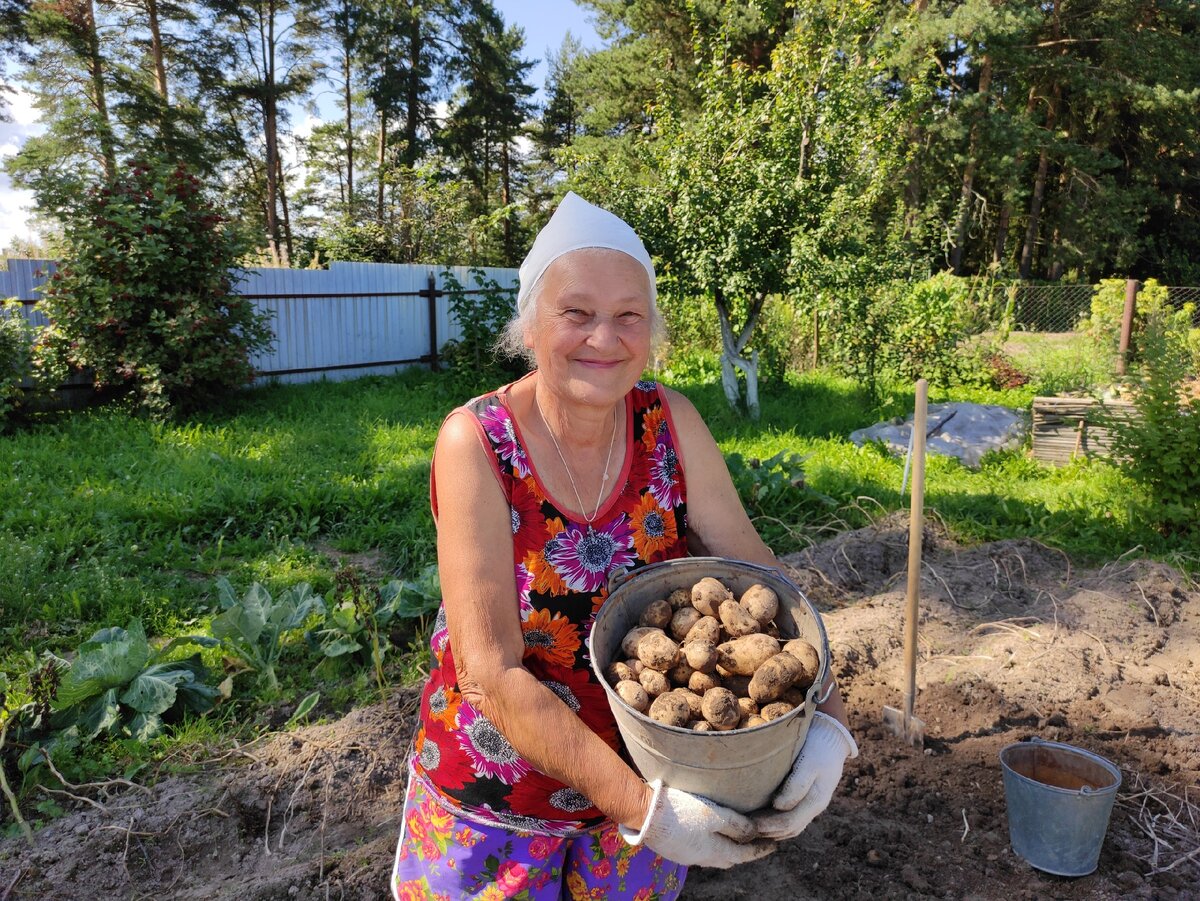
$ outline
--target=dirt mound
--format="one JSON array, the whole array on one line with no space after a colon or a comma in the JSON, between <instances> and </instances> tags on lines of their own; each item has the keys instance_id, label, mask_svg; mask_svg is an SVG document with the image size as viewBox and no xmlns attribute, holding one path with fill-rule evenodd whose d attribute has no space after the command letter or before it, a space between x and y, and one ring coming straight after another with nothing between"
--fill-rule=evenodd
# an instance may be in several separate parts
<instances>
[{"instance_id":1,"label":"dirt mound","mask_svg":"<svg viewBox=\"0 0 1200 901\"><path fill-rule=\"evenodd\" d=\"M928 727L924 750L907 747L879 725L882 706L900 706L902 605L907 554L907 526L895 517L874 527L847 533L786 560L792 574L824 613L838 673L861 749L829 811L770 858L735 871L692 870L685 899L950 898L1036 898L1091 899L1196 897L1200 871L1200 596L1170 567L1144 560L1122 560L1098 570L1077 570L1062 553L1026 539L962 548L931 527L925 535L918 710ZM0 898L77 899L81 889L98 898L259 899L386 899L386 881L398 827L415 695L405 691L386 704L360 709L335 723L272 736L209 763L199 773L166 779L149 789L77 792L92 800L38 833L33 848L13 839L0 844ZM1040 874L1011 853L998 755L1004 745L1036 735L1088 748L1120 765L1124 778L1097 873L1075 880Z\"/></svg>"}]
</instances>

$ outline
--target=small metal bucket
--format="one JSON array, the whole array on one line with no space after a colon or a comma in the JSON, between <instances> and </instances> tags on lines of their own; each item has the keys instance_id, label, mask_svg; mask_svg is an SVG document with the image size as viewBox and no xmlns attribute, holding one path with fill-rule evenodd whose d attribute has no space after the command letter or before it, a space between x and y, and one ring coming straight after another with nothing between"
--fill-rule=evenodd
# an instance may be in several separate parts
<instances>
[{"instance_id":1,"label":"small metal bucket","mask_svg":"<svg viewBox=\"0 0 1200 901\"><path fill-rule=\"evenodd\" d=\"M588 640L592 668L603 687L632 762L647 780L662 779L665 785L703 796L744 813L763 808L788 773L804 741L829 668L829 647L824 627L815 609L794 584L777 570L742 561L711 557L690 557L653 564L611 580L610 593L598 613ZM820 663L818 677L807 692L805 705L763 725L724 732L700 732L664 725L626 706L604 676L604 670L617 654L622 639L652 600L666 598L673 589L686 588L705 576L717 577L738 596L756 582L774 590L781 601L775 622L783 636L804 638L817 649Z\"/></svg>"},{"instance_id":2,"label":"small metal bucket","mask_svg":"<svg viewBox=\"0 0 1200 901\"><path fill-rule=\"evenodd\" d=\"M1055 875L1075 877L1087 875L1096 869L1116 793L1121 782L1120 769L1102 757L1071 745L1035 739L1007 745L1000 753L1009 824L1010 841L1014 851L1035 868Z\"/></svg>"}]
</instances>

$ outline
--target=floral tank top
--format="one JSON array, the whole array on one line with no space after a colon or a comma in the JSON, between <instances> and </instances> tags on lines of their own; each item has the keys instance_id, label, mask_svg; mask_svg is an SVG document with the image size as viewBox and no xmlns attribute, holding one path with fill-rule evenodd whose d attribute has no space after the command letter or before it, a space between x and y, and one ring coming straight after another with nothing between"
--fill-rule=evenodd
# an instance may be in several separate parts
<instances>
[{"instance_id":1,"label":"floral tank top","mask_svg":"<svg viewBox=\"0 0 1200 901\"><path fill-rule=\"evenodd\" d=\"M621 750L619 734L604 692L591 670L586 643L596 614L606 599L609 575L687 554L685 484L669 413L656 382L639 381L626 398L625 463L618 477L622 490L613 493L590 525L560 508L544 489L504 400L506 389L473 400L463 408L475 416L511 511L514 574L525 646L522 664L614 749ZM554 835L573 835L598 825L605 816L582 794L533 768L459 691L445 614L441 608L431 636L432 670L422 695L413 764L414 775L453 813L484 824ZM437 512L436 486L431 486L433 508Z\"/></svg>"}]
</instances>

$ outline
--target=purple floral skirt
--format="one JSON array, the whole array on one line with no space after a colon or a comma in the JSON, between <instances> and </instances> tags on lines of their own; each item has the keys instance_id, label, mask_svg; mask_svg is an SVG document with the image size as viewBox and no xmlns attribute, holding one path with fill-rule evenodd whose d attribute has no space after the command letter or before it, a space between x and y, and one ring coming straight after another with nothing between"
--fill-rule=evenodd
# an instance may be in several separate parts
<instances>
[{"instance_id":1,"label":"purple floral skirt","mask_svg":"<svg viewBox=\"0 0 1200 901\"><path fill-rule=\"evenodd\" d=\"M459 817L444 808L415 778L410 777L391 882L396 901L458 901L462 899L537 901L628 899L632 901L673 901L681 892L687 868L670 862L644 846L628 846L611 821L574 837L556 837L487 826Z\"/></svg>"}]
</instances>

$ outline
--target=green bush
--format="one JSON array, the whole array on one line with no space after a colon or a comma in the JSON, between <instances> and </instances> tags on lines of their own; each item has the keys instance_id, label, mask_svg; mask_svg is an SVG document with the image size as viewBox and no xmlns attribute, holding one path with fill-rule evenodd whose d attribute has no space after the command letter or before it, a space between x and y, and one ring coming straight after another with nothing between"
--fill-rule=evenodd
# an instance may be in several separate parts
<instances>
[{"instance_id":1,"label":"green bush","mask_svg":"<svg viewBox=\"0 0 1200 901\"><path fill-rule=\"evenodd\" d=\"M14 299L0 301L0 429L19 406L24 392L21 386L22 382L32 371L32 345L34 338L34 330L23 316L20 302Z\"/></svg>"},{"instance_id":2,"label":"green bush","mask_svg":"<svg viewBox=\"0 0 1200 901\"><path fill-rule=\"evenodd\" d=\"M65 259L46 285L41 309L52 321L40 340L49 367L62 379L71 368L91 370L96 387L109 397L128 397L136 408L152 413L199 408L254 377L249 355L268 346L272 337L265 317L254 310L249 301L233 295L234 271L243 245L205 196L200 182L182 166L152 161L131 163L111 181L96 185L64 226Z\"/></svg>"},{"instance_id":3,"label":"green bush","mask_svg":"<svg viewBox=\"0 0 1200 901\"><path fill-rule=\"evenodd\" d=\"M442 351L443 359L451 369L473 373L490 371L501 377L517 376L527 371L524 361L512 359L495 352L496 340L513 314L515 303L515 289L505 289L478 268L473 268L469 270L475 284L475 288L467 288L448 270L442 273L442 280L449 298L450 313L461 329L462 337L446 343Z\"/></svg>"},{"instance_id":4,"label":"green bush","mask_svg":"<svg viewBox=\"0 0 1200 901\"><path fill-rule=\"evenodd\" d=\"M1160 312L1143 318L1141 334L1141 366L1131 386L1131 397L1137 415L1125 416L1109 411L1104 423L1113 431L1112 449L1122 468L1146 489L1153 506L1150 511L1151 521L1165 533L1193 533L1200 524L1200 397L1186 390L1189 378L1194 371L1188 348L1179 342L1173 314Z\"/></svg>"},{"instance_id":5,"label":"green bush","mask_svg":"<svg viewBox=\"0 0 1200 901\"><path fill-rule=\"evenodd\" d=\"M946 273L940 273L913 285L895 284L884 296L885 312L890 332L884 354L890 372L906 382L925 377L931 384L943 387L958 383L966 376L966 358L961 347L971 331L973 306L970 282Z\"/></svg>"},{"instance_id":6,"label":"green bush","mask_svg":"<svg viewBox=\"0 0 1200 901\"><path fill-rule=\"evenodd\" d=\"M1167 288L1153 279L1147 279L1139 289L1130 339L1131 358L1136 361L1145 357L1145 333L1152 320L1164 339L1176 352L1182 349L1191 357L1194 368L1200 360L1200 331L1190 328L1196 308L1192 302L1175 309L1169 304ZM1104 279L1095 288L1089 314L1083 317L1079 326L1098 348L1114 356L1118 352L1125 301L1126 282L1122 279Z\"/></svg>"}]
</instances>

